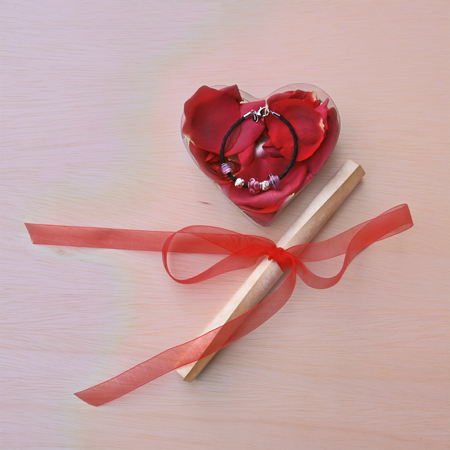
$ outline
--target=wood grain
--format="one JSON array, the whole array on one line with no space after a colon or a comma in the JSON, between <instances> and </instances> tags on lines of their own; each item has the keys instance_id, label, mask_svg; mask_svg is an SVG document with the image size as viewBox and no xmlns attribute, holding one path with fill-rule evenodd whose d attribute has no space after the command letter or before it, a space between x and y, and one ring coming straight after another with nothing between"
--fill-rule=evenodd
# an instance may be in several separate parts
<instances>
[{"instance_id":1,"label":"wood grain","mask_svg":"<svg viewBox=\"0 0 450 450\"><path fill-rule=\"evenodd\" d=\"M448 450L450 439L450 328L449 277L450 255L448 194L450 130L449 2L437 0L343 1L156 1L130 0L56 1L5 0L1 7L1 121L0 164L1 204L0 445L1 449L271 450L275 449ZM32 246L23 222L162 230L175 230L193 224L218 226L250 234L261 234L277 242L347 158L358 161L368 174L315 239L322 241L403 202L409 204L416 225L408 232L374 245L358 256L337 287L318 291L299 284L287 305L262 327L219 354L194 383L185 383L173 372L102 408L91 408L71 394L101 382L167 348L195 337L250 275L248 270L189 287L172 282L162 267L160 255L140 252ZM254 96L265 96L279 87L298 82L317 84L333 98L340 112L342 132L335 152L316 178L267 229L257 229L200 173L179 138L183 103L202 85L237 85ZM339 261L316 269L325 276L334 274Z\"/></svg>"}]
</instances>

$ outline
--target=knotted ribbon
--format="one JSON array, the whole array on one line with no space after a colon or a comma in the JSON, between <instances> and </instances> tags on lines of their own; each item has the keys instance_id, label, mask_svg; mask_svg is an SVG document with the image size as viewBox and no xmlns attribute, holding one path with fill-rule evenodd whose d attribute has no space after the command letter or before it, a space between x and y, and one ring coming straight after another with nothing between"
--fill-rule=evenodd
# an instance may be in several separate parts
<instances>
[{"instance_id":1,"label":"knotted ribbon","mask_svg":"<svg viewBox=\"0 0 450 450\"><path fill-rule=\"evenodd\" d=\"M371 244L409 229L413 224L408 205L399 205L330 239L315 243L297 245L287 249L278 248L274 242L264 237L240 234L229 230L207 226L191 226L175 232L129 230L35 224L25 224L34 244L153 251L161 251L165 268L171 278L180 283L189 284L196 283L227 272L253 266L259 258L266 256L275 261L287 275L280 287L255 307L231 321L192 340L167 350L109 380L75 394L90 405L98 406L116 399L173 370L196 361L213 353L243 337L261 325L276 313L289 299L295 287L296 274L310 287L321 289L333 286L340 280L348 265L360 252ZM223 254L227 256L201 273L188 279L177 279L169 268L168 255L173 252L185 253ZM342 267L338 274L330 278L320 277L309 270L304 263L330 259L345 254Z\"/></svg>"}]
</instances>

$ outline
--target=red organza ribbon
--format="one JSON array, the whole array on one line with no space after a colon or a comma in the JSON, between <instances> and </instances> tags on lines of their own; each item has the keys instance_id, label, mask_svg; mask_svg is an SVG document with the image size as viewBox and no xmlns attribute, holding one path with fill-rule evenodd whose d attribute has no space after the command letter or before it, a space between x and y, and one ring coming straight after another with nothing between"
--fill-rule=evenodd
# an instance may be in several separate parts
<instances>
[{"instance_id":1,"label":"red organza ribbon","mask_svg":"<svg viewBox=\"0 0 450 450\"><path fill-rule=\"evenodd\" d=\"M25 224L34 244L154 251L161 251L165 269L176 282L189 284L199 282L223 273L252 266L263 255L275 260L284 271L290 271L281 286L257 306L233 320L197 338L167 350L107 381L75 394L90 405L98 406L116 399L153 380L175 369L198 360L223 348L254 330L276 313L287 301L294 290L297 274L309 286L320 289L331 287L339 281L350 262L365 248L375 242L405 231L413 225L408 205L399 205L370 220L326 241L294 246L286 250L279 248L270 240L263 237L239 234L225 229L206 226L191 226L176 232L143 231L34 224ZM191 278L182 280L174 277L169 268L168 257L169 252L216 254L228 255L203 272ZM325 278L316 275L307 268L304 263L329 259L346 254L342 268L335 277Z\"/></svg>"}]
</instances>

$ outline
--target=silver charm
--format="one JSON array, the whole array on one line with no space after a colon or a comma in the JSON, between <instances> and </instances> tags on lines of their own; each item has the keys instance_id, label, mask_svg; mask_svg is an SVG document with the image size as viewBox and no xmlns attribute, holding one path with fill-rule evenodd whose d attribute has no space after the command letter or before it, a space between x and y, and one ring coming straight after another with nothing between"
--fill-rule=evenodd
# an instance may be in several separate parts
<instances>
[{"instance_id":1,"label":"silver charm","mask_svg":"<svg viewBox=\"0 0 450 450\"><path fill-rule=\"evenodd\" d=\"M270 185L269 181L265 180L265 181L260 182L260 187L261 191L265 191L269 189Z\"/></svg>"},{"instance_id":2,"label":"silver charm","mask_svg":"<svg viewBox=\"0 0 450 450\"><path fill-rule=\"evenodd\" d=\"M245 182L242 178L237 178L235 182L235 186L238 188L242 188L244 186Z\"/></svg>"}]
</instances>

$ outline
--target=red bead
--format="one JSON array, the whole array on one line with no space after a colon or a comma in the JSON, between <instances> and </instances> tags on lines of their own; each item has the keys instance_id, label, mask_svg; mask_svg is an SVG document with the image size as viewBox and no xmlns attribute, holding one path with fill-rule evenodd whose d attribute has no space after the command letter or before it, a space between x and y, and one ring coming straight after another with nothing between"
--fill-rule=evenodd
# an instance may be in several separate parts
<instances>
[{"instance_id":1,"label":"red bead","mask_svg":"<svg viewBox=\"0 0 450 450\"><path fill-rule=\"evenodd\" d=\"M260 184L258 180L254 178L251 178L248 183L248 188L250 193L253 194L258 194L260 191Z\"/></svg>"}]
</instances>

